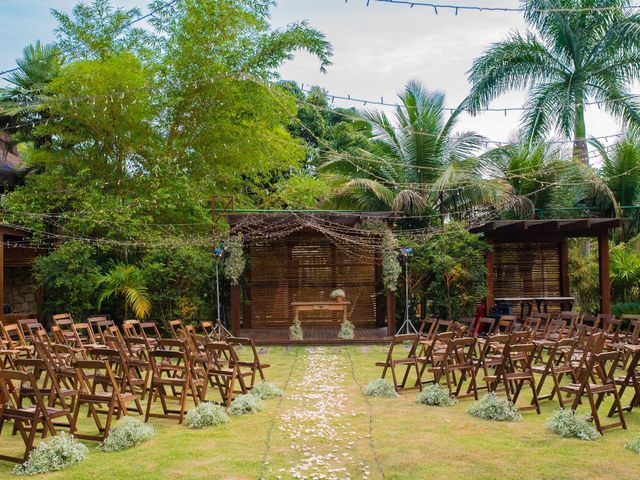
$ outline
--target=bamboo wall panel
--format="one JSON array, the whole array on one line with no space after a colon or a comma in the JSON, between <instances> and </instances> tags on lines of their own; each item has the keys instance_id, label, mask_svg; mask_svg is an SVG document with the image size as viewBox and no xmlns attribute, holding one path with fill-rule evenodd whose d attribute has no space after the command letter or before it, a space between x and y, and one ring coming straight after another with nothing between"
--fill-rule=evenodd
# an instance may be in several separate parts
<instances>
[{"instance_id":1,"label":"bamboo wall panel","mask_svg":"<svg viewBox=\"0 0 640 480\"><path fill-rule=\"evenodd\" d=\"M500 243L494 244L494 264L493 275L495 298L506 297L522 297L561 296L560 243L552 242L548 243Z\"/></svg>"},{"instance_id":2,"label":"bamboo wall panel","mask_svg":"<svg viewBox=\"0 0 640 480\"><path fill-rule=\"evenodd\" d=\"M315 232L302 231L270 242L252 242L249 246L251 309L252 328L289 325L293 322L292 302L305 301L331 301L330 292L336 288L344 288L347 301L351 302L348 312L349 320L358 326L376 326L376 277L375 258L373 253L359 252L357 256L346 253L324 236ZM302 312L301 319L302 325L337 325L341 320L339 312Z\"/></svg>"}]
</instances>

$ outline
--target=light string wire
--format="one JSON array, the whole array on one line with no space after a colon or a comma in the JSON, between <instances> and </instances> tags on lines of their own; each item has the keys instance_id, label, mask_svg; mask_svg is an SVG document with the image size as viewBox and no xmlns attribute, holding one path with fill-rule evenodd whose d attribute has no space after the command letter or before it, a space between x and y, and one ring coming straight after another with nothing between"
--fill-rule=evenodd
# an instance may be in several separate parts
<instances>
[{"instance_id":1,"label":"light string wire","mask_svg":"<svg viewBox=\"0 0 640 480\"><path fill-rule=\"evenodd\" d=\"M560 13L567 14L586 13L593 12L598 13L623 10L636 10L640 9L640 5L635 5L600 7L584 7L580 8L558 7L527 9L520 7L500 7L476 5L465 5L445 4L408 0L373 0L374 2L381 3L405 5L412 8L415 6L432 8L437 15L440 10L452 10L457 14L462 11L485 12L522 13L527 11L539 13ZM366 0L366 6L370 6L370 0Z\"/></svg>"}]
</instances>

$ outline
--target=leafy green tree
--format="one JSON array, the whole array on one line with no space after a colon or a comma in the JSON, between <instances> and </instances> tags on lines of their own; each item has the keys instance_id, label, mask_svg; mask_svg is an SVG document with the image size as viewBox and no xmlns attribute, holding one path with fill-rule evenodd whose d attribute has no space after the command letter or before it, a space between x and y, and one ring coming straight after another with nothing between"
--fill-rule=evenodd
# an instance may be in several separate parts
<instances>
[{"instance_id":1,"label":"leafy green tree","mask_svg":"<svg viewBox=\"0 0 640 480\"><path fill-rule=\"evenodd\" d=\"M414 253L409 264L413 285L412 291L419 296L420 303L428 303L431 307L430 313L441 318L447 318L458 320L462 317L472 315L476 305L486 294L486 271L484 257L489 246L476 235L469 233L463 225L457 222L451 222L440 232L432 236L425 242L417 242L406 239L402 240L403 245L413 244Z\"/></svg>"},{"instance_id":2,"label":"leafy green tree","mask_svg":"<svg viewBox=\"0 0 640 480\"><path fill-rule=\"evenodd\" d=\"M595 99L611 114L631 127L640 125L640 106L635 98L629 96L632 84L640 75L640 16L625 9L632 2L625 0L523 0L524 17L530 29L525 33L514 32L505 40L495 43L479 58L475 60L469 72L472 88L468 98L468 107L471 112L476 112L507 91L528 89L528 97L522 123L532 143L554 131L574 140L574 156L588 165L585 104ZM555 8L584 9L570 14L551 11Z\"/></svg>"},{"instance_id":3,"label":"leafy green tree","mask_svg":"<svg viewBox=\"0 0 640 480\"><path fill-rule=\"evenodd\" d=\"M480 206L501 204L508 196L508 186L504 182L484 179L481 170L481 165L473 156L485 142L481 136L473 132L453 132L463 110L464 104L446 118L444 93L429 91L418 81L410 81L399 98L402 104L391 119L386 113L377 111L365 111L362 117L372 125L375 140L379 147L377 152L360 151L358 157L338 152L322 166L322 171L342 177L340 185L334 189L334 201L337 206L367 209L390 209L410 213L423 212L433 208L441 214L460 215L465 211Z\"/></svg>"},{"instance_id":4,"label":"leafy green tree","mask_svg":"<svg viewBox=\"0 0 640 480\"><path fill-rule=\"evenodd\" d=\"M97 284L100 290L98 301L98 308L100 308L103 301L111 297L118 296L123 297L124 301L124 319L128 319L128 309L131 308L133 314L139 319L145 318L151 312L151 301L147 286L147 282L143 271L134 265L126 264L118 262L111 262L109 265L109 270L103 275L97 278Z\"/></svg>"},{"instance_id":5,"label":"leafy green tree","mask_svg":"<svg viewBox=\"0 0 640 480\"><path fill-rule=\"evenodd\" d=\"M46 317L53 314L69 312L77 319L83 319L95 311L97 290L95 280L100 273L100 269L98 265L99 258L94 247L90 245L76 241L70 241L59 246L47 255L39 256L35 261L32 272L33 276L39 287L44 290L44 301L42 314Z\"/></svg>"},{"instance_id":6,"label":"leafy green tree","mask_svg":"<svg viewBox=\"0 0 640 480\"><path fill-rule=\"evenodd\" d=\"M58 26L55 30L58 46L69 60L94 60L105 59L111 56L132 53L147 57L151 55L152 51L151 47L156 44L156 38L144 28L132 27L131 22L141 16L141 10L137 8L126 9L113 7L110 0L94 0L89 3L79 2L73 9L71 15L52 8L52 14L58 22Z\"/></svg>"}]
</instances>

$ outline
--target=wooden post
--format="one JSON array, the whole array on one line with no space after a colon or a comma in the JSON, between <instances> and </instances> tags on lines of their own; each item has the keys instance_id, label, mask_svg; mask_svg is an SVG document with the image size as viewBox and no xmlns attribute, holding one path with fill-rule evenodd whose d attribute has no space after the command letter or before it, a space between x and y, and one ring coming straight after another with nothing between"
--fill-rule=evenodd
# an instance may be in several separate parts
<instances>
[{"instance_id":1,"label":"wooden post","mask_svg":"<svg viewBox=\"0 0 640 480\"><path fill-rule=\"evenodd\" d=\"M387 321L388 335L393 337L396 333L397 326L396 325L396 312L395 293L387 288Z\"/></svg>"},{"instance_id":2,"label":"wooden post","mask_svg":"<svg viewBox=\"0 0 640 480\"><path fill-rule=\"evenodd\" d=\"M230 301L231 331L234 336L240 336L240 285L231 285L230 296Z\"/></svg>"},{"instance_id":3,"label":"wooden post","mask_svg":"<svg viewBox=\"0 0 640 480\"><path fill-rule=\"evenodd\" d=\"M560 296L566 297L570 296L569 269L568 263L569 259L568 245L568 241L565 237L560 243L559 255L560 265Z\"/></svg>"},{"instance_id":4,"label":"wooden post","mask_svg":"<svg viewBox=\"0 0 640 480\"><path fill-rule=\"evenodd\" d=\"M0 234L0 321L4 321L4 234Z\"/></svg>"},{"instance_id":5,"label":"wooden post","mask_svg":"<svg viewBox=\"0 0 640 480\"><path fill-rule=\"evenodd\" d=\"M489 315L490 310L494 305L494 256L493 245L489 240L489 244L490 250L486 254L485 260L486 264L486 282L487 286L486 305L486 311Z\"/></svg>"},{"instance_id":6,"label":"wooden post","mask_svg":"<svg viewBox=\"0 0 640 480\"><path fill-rule=\"evenodd\" d=\"M609 242L608 233L598 235L598 255L599 275L600 297L600 313L607 314L611 314L611 300L610 283L609 260Z\"/></svg>"}]
</instances>

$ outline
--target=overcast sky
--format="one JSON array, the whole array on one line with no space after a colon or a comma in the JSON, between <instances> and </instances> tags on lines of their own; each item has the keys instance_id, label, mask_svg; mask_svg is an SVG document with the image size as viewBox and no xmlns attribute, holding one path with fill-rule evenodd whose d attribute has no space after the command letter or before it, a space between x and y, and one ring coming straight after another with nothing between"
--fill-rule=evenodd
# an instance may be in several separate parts
<instances>
[{"instance_id":1,"label":"overcast sky","mask_svg":"<svg viewBox=\"0 0 640 480\"><path fill-rule=\"evenodd\" d=\"M526 28L518 13L458 12L440 10L437 16L431 8L381 3L372 0L368 8L365 0L281 0L272 13L272 26L283 27L292 22L306 19L314 27L325 33L334 48L333 64L325 75L319 72L317 60L302 52L281 68L281 77L308 85L318 85L336 95L395 101L397 94L409 79L419 79L429 88L445 92L450 106L456 106L469 91L466 73L472 62L490 43L501 40L511 31ZM53 41L53 30L56 25L50 13L51 8L69 12L77 0L0 0L0 70L12 67L24 46L38 39L47 42ZM520 122L518 113L511 112L506 116L500 112L483 114L474 118L465 115L460 128L474 130L493 140L508 140ZM591 108L587 118L589 135L602 136L620 132L620 126L596 108ZM518 6L518 0L455 0L458 5ZM516 93L499 97L492 106L501 108L521 106L524 96ZM146 0L111 0L114 5L126 7L138 6L147 12ZM341 105L354 105L344 101Z\"/></svg>"}]
</instances>

